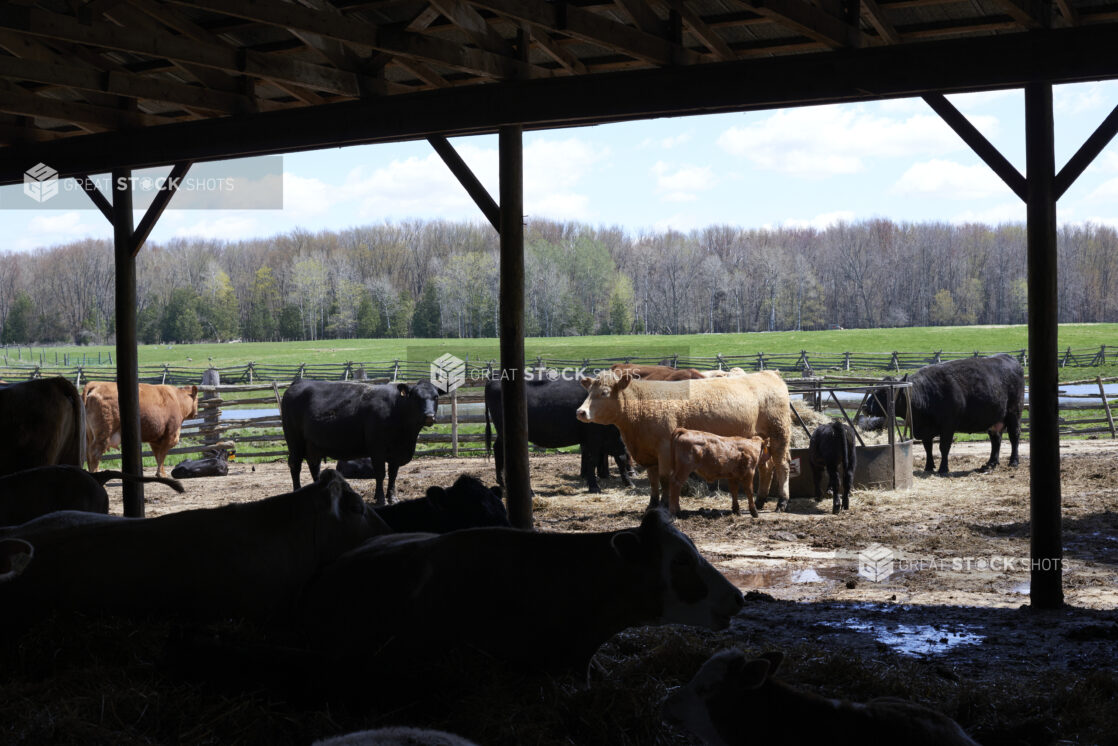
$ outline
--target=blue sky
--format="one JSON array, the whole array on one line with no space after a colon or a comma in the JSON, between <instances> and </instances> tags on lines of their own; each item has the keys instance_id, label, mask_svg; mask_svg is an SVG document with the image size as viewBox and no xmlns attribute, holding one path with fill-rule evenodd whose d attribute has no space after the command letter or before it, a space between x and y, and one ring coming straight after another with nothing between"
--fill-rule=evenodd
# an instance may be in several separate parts
<instances>
[{"instance_id":1,"label":"blue sky","mask_svg":"<svg viewBox=\"0 0 1118 746\"><path fill-rule=\"evenodd\" d=\"M901 221L1000 222L1025 221L1024 205L919 98L872 103L682 118L527 133L525 137L525 211L531 216L622 226L633 233L671 229L686 231L718 222L746 227L815 226L880 217ZM284 210L174 210L174 200L150 238L161 241L177 236L200 236L233 240L271 235L300 227L313 231L412 218L483 221L479 212L427 142L331 149L283 157ZM8 239L3 249L22 251L90 236L111 238L110 226L96 210L0 210L0 228ZM1057 170L1118 102L1118 82L1063 85L1054 89ZM1020 171L1024 172L1024 104L1021 90L949 97ZM1093 222L1118 227L1118 144L1111 144L1057 204L1060 222ZM495 135L451 140L464 159L496 198L498 149ZM22 198L20 187L0 188L0 206Z\"/></svg>"}]
</instances>

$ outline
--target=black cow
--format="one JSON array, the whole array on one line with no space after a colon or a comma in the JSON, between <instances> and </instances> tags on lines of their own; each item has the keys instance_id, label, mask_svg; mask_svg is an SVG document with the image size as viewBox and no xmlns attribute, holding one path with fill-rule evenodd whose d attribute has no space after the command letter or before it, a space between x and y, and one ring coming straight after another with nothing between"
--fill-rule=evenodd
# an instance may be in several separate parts
<instances>
[{"instance_id":1,"label":"black cow","mask_svg":"<svg viewBox=\"0 0 1118 746\"><path fill-rule=\"evenodd\" d=\"M343 476L348 479L371 479L375 477L374 469L371 458L366 457L362 458L339 460L336 467L337 471Z\"/></svg>"},{"instance_id":2,"label":"black cow","mask_svg":"<svg viewBox=\"0 0 1118 746\"><path fill-rule=\"evenodd\" d=\"M371 457L376 481L375 502L379 505L396 501L395 481L399 467L410 462L414 455L419 432L422 427L434 424L439 392L428 380L413 385L403 384L372 385L356 382L335 382L300 380L289 387L282 398L281 409L282 424L289 453L288 460L294 488L299 489L302 461L306 459L312 478L317 480L321 461L326 457L345 459L366 456ZM387 461L389 479L387 496L383 488L384 465Z\"/></svg>"},{"instance_id":3,"label":"black cow","mask_svg":"<svg viewBox=\"0 0 1118 746\"><path fill-rule=\"evenodd\" d=\"M189 460L182 461L172 469L171 476L177 479L197 478L215 476L227 476L229 452L224 448L220 448L201 459Z\"/></svg>"},{"instance_id":4,"label":"black cow","mask_svg":"<svg viewBox=\"0 0 1118 746\"><path fill-rule=\"evenodd\" d=\"M629 457L616 426L580 422L575 414L586 397L586 393L579 381L560 379L535 379L527 381L528 440L537 446L551 448L579 445L581 454L581 475L586 481L590 493L601 493L598 477L609 478L608 457L614 456L624 486L631 486ZM490 416L497 428L497 437L493 449L498 484L503 484L503 451L501 433L503 418L500 380L491 380L485 387L487 452L490 447Z\"/></svg>"},{"instance_id":5,"label":"black cow","mask_svg":"<svg viewBox=\"0 0 1118 746\"><path fill-rule=\"evenodd\" d=\"M460 529L491 526L510 526L507 513L501 499L501 487L490 489L472 476L461 474L452 487L445 489L438 486L429 487L424 498L402 501L390 506L376 508L376 513L394 532L421 532L441 534Z\"/></svg>"},{"instance_id":6,"label":"black cow","mask_svg":"<svg viewBox=\"0 0 1118 746\"><path fill-rule=\"evenodd\" d=\"M853 429L844 422L836 420L828 424L822 424L817 427L810 438L808 459L812 472L816 501L822 500L822 473L825 468L833 496L833 513L838 514L841 509L849 509L849 496L853 481L856 463L855 435ZM841 484L842 496L840 504L840 490L839 469L840 465L842 477Z\"/></svg>"},{"instance_id":7,"label":"black cow","mask_svg":"<svg viewBox=\"0 0 1118 746\"><path fill-rule=\"evenodd\" d=\"M84 465L86 454L85 412L80 395L75 386L64 378L56 377L0 385L0 472L0 476L35 467L58 464Z\"/></svg>"},{"instance_id":8,"label":"black cow","mask_svg":"<svg viewBox=\"0 0 1118 746\"><path fill-rule=\"evenodd\" d=\"M10 526L24 523L40 516L57 511L70 510L107 514L109 506L108 495L103 485L111 479L148 483L155 482L167 485L181 493L184 487L175 480L161 477L137 477L117 471L88 472L76 466L56 465L32 468L0 478L0 526Z\"/></svg>"},{"instance_id":9,"label":"black cow","mask_svg":"<svg viewBox=\"0 0 1118 746\"><path fill-rule=\"evenodd\" d=\"M927 456L925 472L935 471L932 447L934 438L939 436L941 459L939 475L948 475L948 456L954 433L988 432L991 442L991 457L979 472L990 471L998 466L1002 431L1007 432L1011 445L1010 466L1017 466L1021 416L1024 405L1024 374L1022 366L1013 356L1004 353L988 357L967 358L926 366L900 380L911 382L912 425L914 438L923 441ZM885 399L878 393L866 400L866 414L872 417L885 415ZM898 392L897 413L903 413L903 400Z\"/></svg>"}]
</instances>

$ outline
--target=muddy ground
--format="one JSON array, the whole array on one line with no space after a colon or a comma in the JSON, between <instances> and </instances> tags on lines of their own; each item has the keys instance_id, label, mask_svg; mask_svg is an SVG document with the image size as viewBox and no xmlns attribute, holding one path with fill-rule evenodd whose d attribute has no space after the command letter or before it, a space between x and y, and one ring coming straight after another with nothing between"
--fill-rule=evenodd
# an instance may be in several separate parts
<instances>
[{"instance_id":1,"label":"muddy ground","mask_svg":"<svg viewBox=\"0 0 1118 746\"><path fill-rule=\"evenodd\" d=\"M948 478L916 473L913 488L904 492L855 490L850 512L832 516L829 500L793 499L787 513L774 513L771 499L756 519L730 514L728 494L683 498L680 525L712 563L747 593L747 605L726 632L688 635L669 631L624 633L601 651L596 669L600 682L580 694L574 684L557 705L533 711L542 728L564 728L564 733L517 734L506 717L490 728L466 720L439 720L494 743L689 743L687 737L658 725L647 731L631 731L635 720L607 725L566 709L596 696L609 700L637 685L659 693L684 679L711 650L733 644L752 652L780 648L788 653L787 678L824 694L858 699L886 695L907 697L948 712L986 744L1118 743L1118 442L1101 440L1064 443L1062 454L1066 609L1041 613L1028 608L1029 493L1028 444L1023 444L1021 466L977 474L989 451L985 443L955 444ZM547 531L596 531L636 525L647 503L647 480L639 475L636 488L624 489L616 477L603 481L604 493L589 496L578 478L577 455L532 455L535 526ZM226 478L192 481L182 496L152 485L147 488L149 515L256 499L291 489L286 463L249 465L237 463ZM419 459L400 470L399 497L418 498L430 484L449 484L462 472L493 482L492 463L481 459ZM858 553L877 543L893 554L893 573L877 582L858 575ZM120 513L119 487L110 486L113 512ZM624 706L604 704L613 719L623 718ZM562 727L547 723L554 711L566 713ZM371 496L372 483L355 479L354 485Z\"/></svg>"}]
</instances>

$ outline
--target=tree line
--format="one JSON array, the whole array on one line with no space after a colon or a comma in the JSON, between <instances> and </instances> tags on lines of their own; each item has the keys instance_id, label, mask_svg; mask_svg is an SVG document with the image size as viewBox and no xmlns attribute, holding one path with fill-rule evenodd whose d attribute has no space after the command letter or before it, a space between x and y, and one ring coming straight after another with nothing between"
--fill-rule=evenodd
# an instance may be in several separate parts
<instances>
[{"instance_id":1,"label":"tree line","mask_svg":"<svg viewBox=\"0 0 1118 746\"><path fill-rule=\"evenodd\" d=\"M1019 224L901 223L878 219L811 228L745 229L721 224L690 232L630 233L621 228L542 220L528 221L525 236L527 332L534 336L649 333L664 334L869 327L1025 323L1027 312L1025 228ZM498 235L480 223L412 220L314 233L302 230L254 240L175 239L146 246L137 257L138 328L142 343L240 339L257 341L387 337L495 337L498 329ZM29 252L0 254L0 343L102 343L114 337L114 255L109 241L88 239ZM1108 226L1064 225L1058 232L1060 322L1118 322L1118 297L1109 282L1118 278L1118 232Z\"/></svg>"}]
</instances>

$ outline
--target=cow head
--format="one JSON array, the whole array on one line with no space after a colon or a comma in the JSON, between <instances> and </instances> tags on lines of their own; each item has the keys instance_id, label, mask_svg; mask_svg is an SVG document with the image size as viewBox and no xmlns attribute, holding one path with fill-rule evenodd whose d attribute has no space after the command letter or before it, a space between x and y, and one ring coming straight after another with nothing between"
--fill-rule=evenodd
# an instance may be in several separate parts
<instances>
[{"instance_id":1,"label":"cow head","mask_svg":"<svg viewBox=\"0 0 1118 746\"><path fill-rule=\"evenodd\" d=\"M445 489L439 486L428 487L426 497L436 509L443 513L453 525L464 527L509 526L508 516L501 498L501 487L488 488L477 479L464 474L459 477L451 488Z\"/></svg>"},{"instance_id":2,"label":"cow head","mask_svg":"<svg viewBox=\"0 0 1118 746\"><path fill-rule=\"evenodd\" d=\"M870 418L881 417L886 417L888 401L888 388L877 388L870 392L867 397L864 407L864 412L866 416ZM897 379L891 376L887 376L882 379L883 383L897 382ZM901 395L898 389L895 395L898 400ZM907 380L907 375L900 380Z\"/></svg>"},{"instance_id":3,"label":"cow head","mask_svg":"<svg viewBox=\"0 0 1118 746\"><path fill-rule=\"evenodd\" d=\"M34 547L29 543L21 539L10 538L0 540L0 585L12 580L20 575L31 562L34 554Z\"/></svg>"},{"instance_id":4,"label":"cow head","mask_svg":"<svg viewBox=\"0 0 1118 746\"><path fill-rule=\"evenodd\" d=\"M409 399L413 405L421 412L424 422L424 426L434 425L437 412L439 391L429 380L422 380L413 385L398 384L397 389L401 397Z\"/></svg>"},{"instance_id":5,"label":"cow head","mask_svg":"<svg viewBox=\"0 0 1118 746\"><path fill-rule=\"evenodd\" d=\"M674 691L664 702L662 712L667 721L687 729L708 744L726 744L736 739L732 734L753 722L742 710L752 704L764 708L763 700L757 699L757 692L777 669L784 657L780 652L765 653L759 658L750 660L738 649L729 649L718 652L705 662L690 682ZM735 724L730 718L741 721Z\"/></svg>"},{"instance_id":6,"label":"cow head","mask_svg":"<svg viewBox=\"0 0 1118 746\"><path fill-rule=\"evenodd\" d=\"M758 466L761 466L772 459L771 450L771 438L762 438L759 436L753 436L753 440L758 443L759 451Z\"/></svg>"},{"instance_id":7,"label":"cow head","mask_svg":"<svg viewBox=\"0 0 1118 746\"><path fill-rule=\"evenodd\" d=\"M183 421L196 418L198 414L198 388L196 384L191 386L179 388L179 400Z\"/></svg>"},{"instance_id":8,"label":"cow head","mask_svg":"<svg viewBox=\"0 0 1118 746\"><path fill-rule=\"evenodd\" d=\"M620 371L604 371L596 378L582 377L579 382L588 393L587 398L577 410L576 415L580 421L589 423L616 424L619 414L618 396L634 381L631 371L624 370Z\"/></svg>"},{"instance_id":9,"label":"cow head","mask_svg":"<svg viewBox=\"0 0 1118 746\"><path fill-rule=\"evenodd\" d=\"M675 527L666 513L657 508L647 512L639 528L615 533L611 539L611 548L624 562L641 568L642 574L653 573L660 593L658 608L643 624L683 624L723 630L743 605L742 593L704 559L689 538Z\"/></svg>"},{"instance_id":10,"label":"cow head","mask_svg":"<svg viewBox=\"0 0 1118 746\"><path fill-rule=\"evenodd\" d=\"M372 536L392 532L387 524L364 502L359 494L353 490L342 476L332 469L324 469L315 483L298 490L295 494L305 493L312 503L314 512L313 518L315 537L314 546L320 561L329 561L359 545Z\"/></svg>"}]
</instances>

